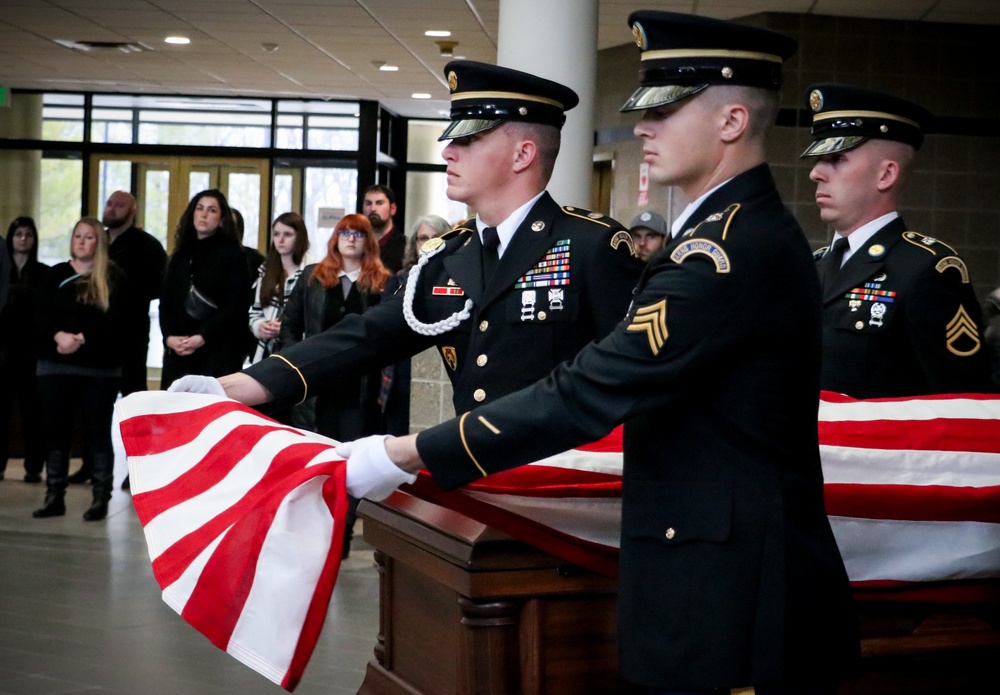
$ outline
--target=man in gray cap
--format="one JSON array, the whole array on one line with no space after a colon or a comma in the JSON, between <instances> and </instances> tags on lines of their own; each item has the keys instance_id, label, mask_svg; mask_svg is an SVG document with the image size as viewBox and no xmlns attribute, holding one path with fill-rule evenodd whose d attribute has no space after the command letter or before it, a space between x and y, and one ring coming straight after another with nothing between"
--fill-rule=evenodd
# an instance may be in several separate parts
<instances>
[{"instance_id":1,"label":"man in gray cap","mask_svg":"<svg viewBox=\"0 0 1000 695\"><path fill-rule=\"evenodd\" d=\"M663 247L665 238L668 232L668 226L664 218L658 213L651 211L644 211L634 216L630 222L629 229L638 258L644 263L648 263L653 254Z\"/></svg>"},{"instance_id":2,"label":"man in gray cap","mask_svg":"<svg viewBox=\"0 0 1000 695\"><path fill-rule=\"evenodd\" d=\"M817 252L817 265L823 288L823 362L821 387L857 398L869 398L991 391L988 350L982 344L982 316L967 266L954 249L942 241L910 230L898 213L898 203L932 116L915 103L876 91L848 85L820 84L808 89L808 107L813 111L812 142L802 155L816 161L809 176L816 184L816 200L821 219L833 229L831 246Z\"/></svg>"},{"instance_id":3,"label":"man in gray cap","mask_svg":"<svg viewBox=\"0 0 1000 695\"><path fill-rule=\"evenodd\" d=\"M654 182L679 186L691 203L675 224L676 239L648 263L624 321L606 338L586 348L539 383L414 436L353 442L347 469L348 488L361 495L383 496L423 465L445 489L594 440L624 422L621 550L619 572L619 664L624 677L657 693L730 692L832 694L857 662L859 647L849 582L825 511L817 429L820 354L819 285L809 246L800 228L781 201L764 158L766 136L777 113L782 61L795 51L795 42L774 32L702 17L644 10L628 19L642 54L640 86L623 108L644 111L636 129Z\"/></svg>"}]
</instances>

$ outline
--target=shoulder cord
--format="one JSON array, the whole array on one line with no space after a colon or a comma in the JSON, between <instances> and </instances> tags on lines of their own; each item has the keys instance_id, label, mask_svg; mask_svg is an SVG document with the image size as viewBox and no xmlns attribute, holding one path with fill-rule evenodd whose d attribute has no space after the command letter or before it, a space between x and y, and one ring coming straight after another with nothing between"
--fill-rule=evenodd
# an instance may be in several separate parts
<instances>
[{"instance_id":1,"label":"shoulder cord","mask_svg":"<svg viewBox=\"0 0 1000 695\"><path fill-rule=\"evenodd\" d=\"M443 334L454 329L461 323L470 317L473 304L472 299L466 299L463 309L442 320L428 324L420 322L415 316L413 310L413 302L420 272L430 259L445 248L445 243L426 253L422 252L418 261L409 271L403 299L403 312L406 322L413 331L424 336L434 336Z\"/></svg>"}]
</instances>

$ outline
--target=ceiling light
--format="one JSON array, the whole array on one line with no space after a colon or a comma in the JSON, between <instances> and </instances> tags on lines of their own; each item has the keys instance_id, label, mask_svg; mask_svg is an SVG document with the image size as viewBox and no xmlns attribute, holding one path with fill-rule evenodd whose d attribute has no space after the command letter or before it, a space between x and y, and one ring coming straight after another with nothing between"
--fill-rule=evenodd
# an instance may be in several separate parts
<instances>
[{"instance_id":1,"label":"ceiling light","mask_svg":"<svg viewBox=\"0 0 1000 695\"><path fill-rule=\"evenodd\" d=\"M393 72L398 71L399 67L395 65L386 64L379 67L379 71Z\"/></svg>"},{"instance_id":2,"label":"ceiling light","mask_svg":"<svg viewBox=\"0 0 1000 695\"><path fill-rule=\"evenodd\" d=\"M169 36L164 39L165 43L177 45L185 45L190 44L190 39L186 37L180 36Z\"/></svg>"},{"instance_id":3,"label":"ceiling light","mask_svg":"<svg viewBox=\"0 0 1000 695\"><path fill-rule=\"evenodd\" d=\"M432 37L450 37L452 32L445 30L429 30L425 32L425 36Z\"/></svg>"},{"instance_id":4,"label":"ceiling light","mask_svg":"<svg viewBox=\"0 0 1000 695\"><path fill-rule=\"evenodd\" d=\"M272 53L276 52L279 48L279 44L275 43L261 43L260 46L262 50L268 53Z\"/></svg>"},{"instance_id":5,"label":"ceiling light","mask_svg":"<svg viewBox=\"0 0 1000 695\"><path fill-rule=\"evenodd\" d=\"M429 99L431 98L431 94L427 93L413 93L410 98L417 99Z\"/></svg>"}]
</instances>

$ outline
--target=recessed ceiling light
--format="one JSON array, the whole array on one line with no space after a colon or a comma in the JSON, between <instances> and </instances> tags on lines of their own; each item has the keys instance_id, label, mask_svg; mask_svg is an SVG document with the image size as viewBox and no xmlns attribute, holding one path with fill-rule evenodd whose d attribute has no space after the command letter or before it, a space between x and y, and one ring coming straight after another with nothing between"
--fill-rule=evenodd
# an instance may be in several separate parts
<instances>
[{"instance_id":1,"label":"recessed ceiling light","mask_svg":"<svg viewBox=\"0 0 1000 695\"><path fill-rule=\"evenodd\" d=\"M425 32L425 36L432 37L450 37L452 32L445 30L429 30Z\"/></svg>"},{"instance_id":2,"label":"recessed ceiling light","mask_svg":"<svg viewBox=\"0 0 1000 695\"><path fill-rule=\"evenodd\" d=\"M190 39L186 37L180 36L169 36L164 39L165 43L179 45L186 45L190 43Z\"/></svg>"},{"instance_id":3,"label":"recessed ceiling light","mask_svg":"<svg viewBox=\"0 0 1000 695\"><path fill-rule=\"evenodd\" d=\"M379 71L393 72L398 71L399 67L395 65L386 64L379 67Z\"/></svg>"},{"instance_id":4,"label":"recessed ceiling light","mask_svg":"<svg viewBox=\"0 0 1000 695\"><path fill-rule=\"evenodd\" d=\"M431 94L427 93L414 93L410 96L414 99L429 99L431 98Z\"/></svg>"}]
</instances>

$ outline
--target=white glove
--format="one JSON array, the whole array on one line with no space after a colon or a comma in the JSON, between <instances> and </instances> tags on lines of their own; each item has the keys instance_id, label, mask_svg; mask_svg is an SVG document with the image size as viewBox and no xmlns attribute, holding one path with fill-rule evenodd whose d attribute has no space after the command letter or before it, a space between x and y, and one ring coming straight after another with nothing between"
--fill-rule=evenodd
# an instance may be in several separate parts
<instances>
[{"instance_id":1,"label":"white glove","mask_svg":"<svg viewBox=\"0 0 1000 695\"><path fill-rule=\"evenodd\" d=\"M335 448L336 454L346 459L346 484L348 493L355 498L366 498L377 501L385 499L401 484L414 482L417 476L401 469L391 460L386 452L384 441L392 435L373 435L349 442L342 443Z\"/></svg>"},{"instance_id":2,"label":"white glove","mask_svg":"<svg viewBox=\"0 0 1000 695\"><path fill-rule=\"evenodd\" d=\"M212 377L197 375L185 375L172 383L166 391L176 393L181 392L214 395L223 397L227 397L226 392L216 378Z\"/></svg>"}]
</instances>

